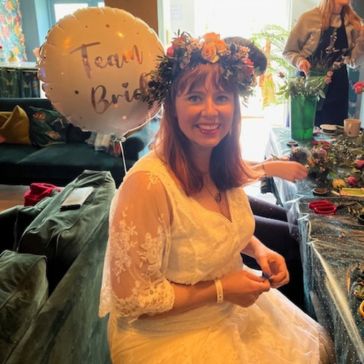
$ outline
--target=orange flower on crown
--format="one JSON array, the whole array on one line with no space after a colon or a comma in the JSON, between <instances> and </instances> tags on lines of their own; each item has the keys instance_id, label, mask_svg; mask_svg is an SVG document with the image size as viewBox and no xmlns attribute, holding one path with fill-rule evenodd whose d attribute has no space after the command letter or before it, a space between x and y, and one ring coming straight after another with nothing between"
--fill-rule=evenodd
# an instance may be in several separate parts
<instances>
[{"instance_id":1,"label":"orange flower on crown","mask_svg":"<svg viewBox=\"0 0 364 364\"><path fill-rule=\"evenodd\" d=\"M204 47L207 43L209 47L210 46L214 45L216 49L216 53L220 55L223 55L228 53L228 47L226 43L222 40L220 39L220 35L215 33L208 33L203 36L204 43Z\"/></svg>"},{"instance_id":2,"label":"orange flower on crown","mask_svg":"<svg viewBox=\"0 0 364 364\"><path fill-rule=\"evenodd\" d=\"M217 53L216 45L213 43L205 43L202 48L201 53L201 57L207 61L211 63L215 63L218 62L219 58L218 54Z\"/></svg>"},{"instance_id":3,"label":"orange flower on crown","mask_svg":"<svg viewBox=\"0 0 364 364\"><path fill-rule=\"evenodd\" d=\"M220 35L216 33L210 32L211 33L206 33L203 37L204 41L207 43L211 42L215 42L220 41Z\"/></svg>"},{"instance_id":4,"label":"orange flower on crown","mask_svg":"<svg viewBox=\"0 0 364 364\"><path fill-rule=\"evenodd\" d=\"M183 69L187 67L193 68L201 64L220 62L222 71L221 77L231 84L235 85L240 96L246 99L252 92L255 85L254 64L249 58L249 48L240 46L239 44L228 44L224 40L220 39L220 35L216 33L207 33L201 38L193 38L188 32L179 33L173 40L164 57L160 57L159 63L156 70L152 72L147 91L143 96L143 100L147 102L150 106L155 102L162 103L168 95L173 82Z\"/></svg>"}]
</instances>

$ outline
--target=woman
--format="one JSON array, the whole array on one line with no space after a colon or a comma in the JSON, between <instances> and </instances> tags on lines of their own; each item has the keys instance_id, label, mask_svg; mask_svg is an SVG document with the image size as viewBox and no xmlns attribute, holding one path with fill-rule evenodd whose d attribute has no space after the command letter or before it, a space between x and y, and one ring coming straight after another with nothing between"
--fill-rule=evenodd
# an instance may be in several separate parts
<instances>
[{"instance_id":1,"label":"woman","mask_svg":"<svg viewBox=\"0 0 364 364\"><path fill-rule=\"evenodd\" d=\"M288 61L306 76L312 73L320 73L329 70L333 71L330 83L326 91L326 97L323 101L322 107L317 111L315 124L328 123L342 125L344 119L348 118L348 101L349 85L346 64L353 67L360 65L364 59L364 31L360 18L352 8L350 0L321 0L319 6L303 14L289 35L283 54Z\"/></svg>"},{"instance_id":2,"label":"woman","mask_svg":"<svg viewBox=\"0 0 364 364\"><path fill-rule=\"evenodd\" d=\"M313 363L328 362L329 340L323 329L295 306L275 289L287 283L289 277L283 257L266 247L253 235L254 221L247 198L241 185L257 176L241 159L239 143L241 117L238 96L248 97L254 84L254 63L248 56L248 48L233 44L228 45L212 32L201 39L195 39L183 32L173 43L153 74L147 98L151 104L156 101L162 102L164 109L160 130L153 151L136 163L128 173L115 197L111 208L109 238L105 260L100 309L101 317L109 313L109 342L112 359L114 363L248 363ZM265 276L241 267L241 252L255 257Z\"/></svg>"}]
</instances>

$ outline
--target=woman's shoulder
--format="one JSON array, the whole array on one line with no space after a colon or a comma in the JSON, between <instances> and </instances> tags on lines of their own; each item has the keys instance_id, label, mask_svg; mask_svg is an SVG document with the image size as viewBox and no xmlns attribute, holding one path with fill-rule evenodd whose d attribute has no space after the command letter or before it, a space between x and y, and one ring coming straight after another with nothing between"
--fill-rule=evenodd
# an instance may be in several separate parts
<instances>
[{"instance_id":1,"label":"woman's shoulder","mask_svg":"<svg viewBox=\"0 0 364 364\"><path fill-rule=\"evenodd\" d=\"M150 184L155 185L156 183L164 185L165 187L169 186L174 185L173 179L165 162L158 156L156 152L152 151L147 154L138 160L133 166L127 173L125 177L123 182L132 180L133 182L136 181L148 180Z\"/></svg>"},{"instance_id":2,"label":"woman's shoulder","mask_svg":"<svg viewBox=\"0 0 364 364\"><path fill-rule=\"evenodd\" d=\"M167 172L167 169L165 164L158 156L154 151L152 151L147 154L138 160L129 171L128 170L127 176L137 172L143 171L146 172L159 174L163 174Z\"/></svg>"},{"instance_id":3,"label":"woman's shoulder","mask_svg":"<svg viewBox=\"0 0 364 364\"><path fill-rule=\"evenodd\" d=\"M301 17L308 18L309 18L313 16L321 17L321 12L319 8L320 7L315 7L311 9L306 11L303 13L302 13Z\"/></svg>"},{"instance_id":4,"label":"woman's shoulder","mask_svg":"<svg viewBox=\"0 0 364 364\"><path fill-rule=\"evenodd\" d=\"M322 16L321 15L320 9L317 7L315 7L301 14L298 20L299 22L310 23L320 22L321 23Z\"/></svg>"}]
</instances>

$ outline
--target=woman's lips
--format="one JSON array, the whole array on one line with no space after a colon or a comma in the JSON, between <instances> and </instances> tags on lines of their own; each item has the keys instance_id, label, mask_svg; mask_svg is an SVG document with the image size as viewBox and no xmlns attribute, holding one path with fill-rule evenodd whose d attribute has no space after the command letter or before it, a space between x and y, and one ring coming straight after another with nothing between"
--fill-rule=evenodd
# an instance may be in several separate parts
<instances>
[{"instance_id":1,"label":"woman's lips","mask_svg":"<svg viewBox=\"0 0 364 364\"><path fill-rule=\"evenodd\" d=\"M198 124L197 127L203 134L211 134L215 133L219 128L220 130L220 124Z\"/></svg>"}]
</instances>

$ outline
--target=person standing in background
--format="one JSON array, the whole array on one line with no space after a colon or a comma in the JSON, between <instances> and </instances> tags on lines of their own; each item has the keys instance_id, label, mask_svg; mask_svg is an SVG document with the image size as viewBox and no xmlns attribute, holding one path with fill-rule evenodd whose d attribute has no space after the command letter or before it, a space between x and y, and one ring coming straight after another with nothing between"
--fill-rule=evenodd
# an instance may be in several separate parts
<instances>
[{"instance_id":1,"label":"person standing in background","mask_svg":"<svg viewBox=\"0 0 364 364\"><path fill-rule=\"evenodd\" d=\"M356 67L364 61L364 28L361 19L353 9L350 0L321 0L318 6L302 14L290 33L282 55L305 76L312 74L317 74L328 69L332 70L331 81L326 90L326 96L316 113L315 125L326 123L341 125L348 115L349 80L346 66Z\"/></svg>"}]
</instances>

